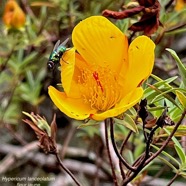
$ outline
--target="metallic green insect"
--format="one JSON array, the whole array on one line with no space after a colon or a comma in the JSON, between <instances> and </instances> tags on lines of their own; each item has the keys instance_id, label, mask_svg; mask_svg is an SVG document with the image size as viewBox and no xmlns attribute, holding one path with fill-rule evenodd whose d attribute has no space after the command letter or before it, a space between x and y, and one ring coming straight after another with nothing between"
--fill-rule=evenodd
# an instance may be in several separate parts
<instances>
[{"instance_id":1,"label":"metallic green insect","mask_svg":"<svg viewBox=\"0 0 186 186\"><path fill-rule=\"evenodd\" d=\"M60 44L60 40L57 41L52 52L51 53L47 64L48 68L48 69L53 70L56 64L58 64L60 61L60 59L64 53L67 49L65 46L69 39L68 37L64 42Z\"/></svg>"}]
</instances>

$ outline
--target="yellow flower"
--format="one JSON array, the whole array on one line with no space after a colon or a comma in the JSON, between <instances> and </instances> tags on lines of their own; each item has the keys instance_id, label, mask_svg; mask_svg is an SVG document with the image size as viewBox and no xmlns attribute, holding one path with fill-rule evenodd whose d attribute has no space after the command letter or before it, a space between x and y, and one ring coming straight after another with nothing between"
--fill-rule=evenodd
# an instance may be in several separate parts
<instances>
[{"instance_id":1,"label":"yellow flower","mask_svg":"<svg viewBox=\"0 0 186 186\"><path fill-rule=\"evenodd\" d=\"M185 5L186 1L184 0L177 0L176 3L175 10L179 11L183 9L184 7L185 9Z\"/></svg>"},{"instance_id":2,"label":"yellow flower","mask_svg":"<svg viewBox=\"0 0 186 186\"><path fill-rule=\"evenodd\" d=\"M3 17L3 20L4 24L8 27L6 28L11 28L18 29L23 26L24 26L25 22L25 15L21 8L19 6L16 1L12 0L10 0L6 3Z\"/></svg>"},{"instance_id":3,"label":"yellow flower","mask_svg":"<svg viewBox=\"0 0 186 186\"><path fill-rule=\"evenodd\" d=\"M91 118L95 120L103 120L107 118L117 116L133 106L140 100L143 94L143 89L140 87L143 81L148 78L152 70L154 62L154 51L155 45L148 37L142 36L137 38L128 46L128 42L126 37L117 27L104 17L100 16L92 16L80 22L74 29L72 35L72 39L74 47L66 52L62 57L61 64L61 79L64 90L64 92L60 92L50 85L49 90L49 95L57 107L63 112L70 117L78 120L82 120L87 118Z\"/></svg>"}]
</instances>

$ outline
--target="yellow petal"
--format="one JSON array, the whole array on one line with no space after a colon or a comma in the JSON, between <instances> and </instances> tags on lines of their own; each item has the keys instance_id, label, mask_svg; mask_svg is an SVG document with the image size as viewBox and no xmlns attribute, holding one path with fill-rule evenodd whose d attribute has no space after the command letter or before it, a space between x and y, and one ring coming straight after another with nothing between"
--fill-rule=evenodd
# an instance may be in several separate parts
<instances>
[{"instance_id":1,"label":"yellow petal","mask_svg":"<svg viewBox=\"0 0 186 186\"><path fill-rule=\"evenodd\" d=\"M89 105L87 105L83 103L83 99L78 99L68 98L64 92L61 92L54 88L55 87L49 86L48 90L49 94L50 97L56 106L64 113L71 118L78 119L76 120L81 120L85 119L89 117L91 113L95 113L95 110L90 109Z\"/></svg>"},{"instance_id":2,"label":"yellow petal","mask_svg":"<svg viewBox=\"0 0 186 186\"><path fill-rule=\"evenodd\" d=\"M140 87L137 88L133 91L131 92L127 95L112 109L106 111L102 113L100 113L92 114L91 117L93 119L99 121L106 119L106 118L118 116L120 114L124 112L133 106L137 103L138 103L141 98L142 98L143 94L143 89Z\"/></svg>"},{"instance_id":3,"label":"yellow petal","mask_svg":"<svg viewBox=\"0 0 186 186\"><path fill-rule=\"evenodd\" d=\"M127 72L125 77L126 77L123 85L125 88L124 93L125 95L128 91L129 92L135 88L141 83L148 78L152 71L154 63L154 53L155 45L153 41L147 37L145 36L139 36L130 44L128 54L129 52L129 64Z\"/></svg>"},{"instance_id":4,"label":"yellow petal","mask_svg":"<svg viewBox=\"0 0 186 186\"><path fill-rule=\"evenodd\" d=\"M67 95L68 97L75 98L80 98L81 96L80 87L79 83L83 67L89 69L89 67L81 56L77 53L75 48L73 48L71 49L66 51L62 57L60 62L61 64L61 80L64 91Z\"/></svg>"},{"instance_id":5,"label":"yellow petal","mask_svg":"<svg viewBox=\"0 0 186 186\"><path fill-rule=\"evenodd\" d=\"M62 57L60 62L61 64L61 80L63 88L68 97L72 97L76 98L80 97L80 94L77 85L76 87L76 82L74 82L73 76L74 78L75 62L75 48L73 48L71 49L66 51Z\"/></svg>"},{"instance_id":6,"label":"yellow petal","mask_svg":"<svg viewBox=\"0 0 186 186\"><path fill-rule=\"evenodd\" d=\"M101 16L92 16L80 22L74 29L72 35L72 40L75 47L80 54L85 60L89 65L97 66L106 67L111 69L116 72L117 72L121 69L121 65L125 62L127 66L127 58L128 42L126 36L113 24L107 19L105 17Z\"/></svg>"}]
</instances>

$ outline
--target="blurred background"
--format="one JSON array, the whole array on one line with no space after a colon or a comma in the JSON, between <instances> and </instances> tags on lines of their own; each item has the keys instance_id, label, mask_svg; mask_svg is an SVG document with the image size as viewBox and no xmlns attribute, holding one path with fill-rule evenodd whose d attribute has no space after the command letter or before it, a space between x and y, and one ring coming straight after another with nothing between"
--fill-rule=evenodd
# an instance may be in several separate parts
<instances>
[{"instance_id":1,"label":"blurred background","mask_svg":"<svg viewBox=\"0 0 186 186\"><path fill-rule=\"evenodd\" d=\"M71 38L71 34L74 27L78 22L92 15L101 15L105 9L119 11L137 6L136 1L118 0L51 0L47 1L27 0L17 0L17 5L9 1L1 0L0 5L0 116L0 185L12 186L25 183L25 181L31 185L54 186L76 185L69 176L59 169L55 157L51 155L47 155L41 150L39 150L36 136L34 132L30 127L21 120L27 117L21 113L22 111L35 113L45 117L49 124L51 123L54 113L56 113L57 133L57 143L60 144L61 156L65 164L79 179L85 185L104 186L113 185L108 160L104 155L106 154L100 128L100 124L96 123L90 124L88 128L83 125L77 129L83 122L72 120L59 111L53 104L48 95L48 86L51 85L57 87L60 82L60 72L57 66L53 71L47 69L47 62L55 44L59 40L63 41L67 38L70 38L67 47L72 47ZM171 48L175 50L185 65L186 60L185 56L186 48L186 19L184 5L177 8L176 1L160 0L161 7L158 18L161 22L158 28L150 37L157 43L156 52L156 60L153 73L160 78L165 79L179 75L176 64L164 48ZM163 164L158 158L151 167L151 164L137 179L135 185L155 185L153 181L156 180L156 185L165 185L166 179L170 178L174 175L170 167ZM144 150L144 139L142 134L138 134L138 138L131 138L124 154L130 163ZM127 36L132 38L133 31L127 29L133 24L141 19L142 12L129 18L119 20L111 19ZM119 145L127 134L129 130L122 126L118 125L115 132L116 139ZM9 12L16 12L15 20L10 20L11 15L5 15ZM174 86L179 86L181 80L178 78L173 83ZM134 33L135 36L144 34L142 31ZM176 158L176 153L169 150ZM6 10L7 3L10 3L8 8ZM148 174L148 178L142 179ZM180 178L180 182L183 182L183 178ZM177 183L178 186L183 184Z\"/></svg>"}]
</instances>

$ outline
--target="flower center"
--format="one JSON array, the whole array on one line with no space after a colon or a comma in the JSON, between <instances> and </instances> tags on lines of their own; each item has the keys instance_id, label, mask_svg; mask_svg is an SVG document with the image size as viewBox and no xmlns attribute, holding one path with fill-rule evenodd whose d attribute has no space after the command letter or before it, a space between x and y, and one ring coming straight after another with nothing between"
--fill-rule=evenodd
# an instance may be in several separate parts
<instances>
[{"instance_id":1,"label":"flower center","mask_svg":"<svg viewBox=\"0 0 186 186\"><path fill-rule=\"evenodd\" d=\"M81 74L81 76L79 76L79 83L81 92L85 102L86 103L90 104L91 108L95 109L99 111L105 111L115 106L116 103L121 100L121 87L118 82L117 77L120 77L117 75L111 70L107 68L103 68L99 67L101 68L94 70L96 71L92 71L88 69L82 69Z\"/></svg>"}]
</instances>

